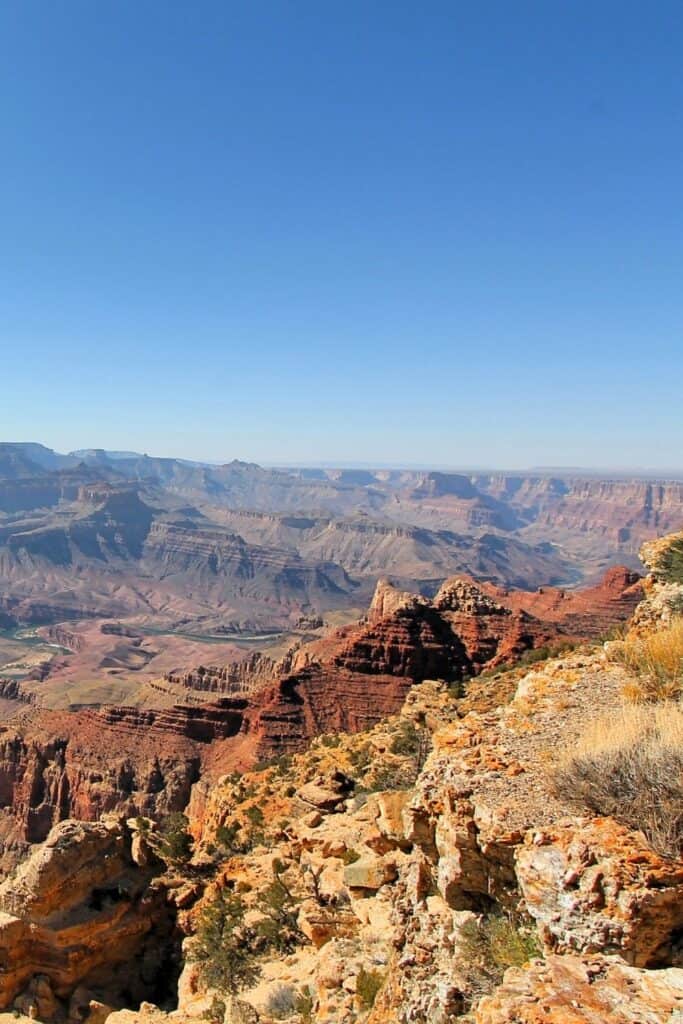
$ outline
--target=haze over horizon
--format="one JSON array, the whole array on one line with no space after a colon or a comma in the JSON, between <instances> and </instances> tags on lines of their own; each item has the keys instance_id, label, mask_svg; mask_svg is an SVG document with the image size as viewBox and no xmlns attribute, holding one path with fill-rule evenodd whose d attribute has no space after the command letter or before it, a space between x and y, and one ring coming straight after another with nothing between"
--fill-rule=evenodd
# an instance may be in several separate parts
<instances>
[{"instance_id":1,"label":"haze over horizon","mask_svg":"<svg viewBox=\"0 0 683 1024\"><path fill-rule=\"evenodd\" d=\"M211 0L190 7L172 2L45 5L33 0L9 0L0 11L0 123L4 137L0 297L3 395L0 437L39 437L62 452L88 444L212 461L233 457L262 463L605 468L666 474L680 464L683 436L680 409L683 234L680 47L683 7L667 0L649 9L615 2L556 4L490 2L483 5L383 3L227 5Z\"/></svg>"},{"instance_id":2,"label":"haze over horizon","mask_svg":"<svg viewBox=\"0 0 683 1024\"><path fill-rule=\"evenodd\" d=\"M683 478L683 469L672 466L662 469L659 473L646 467L630 466L598 466L540 465L518 466L467 463L393 462L389 460L366 461L362 459L352 460L332 460L323 458L315 461L253 460L243 459L239 453L230 453L219 459L203 458L199 455L190 459L167 452L105 448L99 445L78 445L67 450L60 450L41 441L11 440L0 438L0 449L4 445L18 446L35 445L49 449L59 455L66 456L102 452L112 457L141 456L153 459L169 459L195 463L199 465L216 466L226 465L234 461L259 465L265 468L279 469L372 470L396 470L454 473L495 473L581 475L613 477L620 475L638 477L656 477L674 479Z\"/></svg>"}]
</instances>

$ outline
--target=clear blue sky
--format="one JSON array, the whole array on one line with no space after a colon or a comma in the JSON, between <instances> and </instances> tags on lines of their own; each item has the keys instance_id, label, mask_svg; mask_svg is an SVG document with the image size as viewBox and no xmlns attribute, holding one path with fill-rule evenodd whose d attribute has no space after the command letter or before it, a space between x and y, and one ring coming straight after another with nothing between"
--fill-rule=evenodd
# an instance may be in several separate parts
<instances>
[{"instance_id":1,"label":"clear blue sky","mask_svg":"<svg viewBox=\"0 0 683 1024\"><path fill-rule=\"evenodd\" d=\"M416 3L402 0L265 0L233 3L222 0L4 0L0 6L0 438L41 441L59 449L102 446L220 460L377 462L522 467L537 464L665 468L683 467L683 4L678 0L489 0Z\"/></svg>"}]
</instances>

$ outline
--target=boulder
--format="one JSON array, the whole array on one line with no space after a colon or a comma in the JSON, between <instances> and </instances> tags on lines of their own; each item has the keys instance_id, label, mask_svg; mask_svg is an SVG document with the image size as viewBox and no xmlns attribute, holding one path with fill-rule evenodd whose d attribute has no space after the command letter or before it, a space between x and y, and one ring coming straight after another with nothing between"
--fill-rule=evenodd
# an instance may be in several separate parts
<instances>
[{"instance_id":1,"label":"boulder","mask_svg":"<svg viewBox=\"0 0 683 1024\"><path fill-rule=\"evenodd\" d=\"M367 855L346 866L344 872L344 882L350 889L361 889L376 890L386 883L394 881L397 876L397 870L394 862L386 859Z\"/></svg>"},{"instance_id":2,"label":"boulder","mask_svg":"<svg viewBox=\"0 0 683 1024\"><path fill-rule=\"evenodd\" d=\"M548 949L557 952L602 952L621 955L627 962L640 967L668 966L672 961L672 945L683 926L683 863L662 858L647 846L641 833L633 832L608 817L579 824L572 821L541 833L530 832L516 854L516 874L529 912L537 921L540 936Z\"/></svg>"}]
</instances>

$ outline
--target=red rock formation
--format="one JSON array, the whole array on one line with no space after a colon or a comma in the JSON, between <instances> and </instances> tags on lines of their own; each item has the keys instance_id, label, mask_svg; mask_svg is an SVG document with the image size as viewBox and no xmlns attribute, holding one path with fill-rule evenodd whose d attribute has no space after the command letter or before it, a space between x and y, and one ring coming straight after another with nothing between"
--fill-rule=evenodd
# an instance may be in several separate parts
<instances>
[{"instance_id":1,"label":"red rock formation","mask_svg":"<svg viewBox=\"0 0 683 1024\"><path fill-rule=\"evenodd\" d=\"M613 627L627 620L644 594L640 575L623 566L616 566L607 570L599 583L593 586L576 590L569 590L552 587L543 587L534 592L498 588L491 584L482 584L481 589L501 603L514 611L524 611L546 622L559 624L565 633L579 637L596 638L603 636Z\"/></svg>"},{"instance_id":2,"label":"red rock formation","mask_svg":"<svg viewBox=\"0 0 683 1024\"><path fill-rule=\"evenodd\" d=\"M191 786L201 773L223 772L305 746L312 736L325 732L360 731L399 710L411 686L429 678L453 680L518 657L524 651L565 637L595 633L629 612L639 591L632 574L614 569L599 588L568 594L553 589L536 594L503 591L462 577L446 581L433 601L397 590L381 581L366 619L292 651L279 665L253 655L245 667L208 672L211 689L234 691L210 703L178 705L156 710L114 706L72 713L28 708L22 712L17 729L0 732L0 805L8 810L1 832L10 860L23 844L41 841L55 823L69 816L88 820L112 810L157 816L185 807ZM193 689L206 686L207 672L178 677Z\"/></svg>"}]
</instances>

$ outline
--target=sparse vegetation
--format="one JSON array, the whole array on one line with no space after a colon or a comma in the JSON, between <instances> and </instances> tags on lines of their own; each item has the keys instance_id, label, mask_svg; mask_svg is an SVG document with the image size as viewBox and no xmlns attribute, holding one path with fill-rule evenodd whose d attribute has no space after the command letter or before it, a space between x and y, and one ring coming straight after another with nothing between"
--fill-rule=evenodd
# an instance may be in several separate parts
<instances>
[{"instance_id":1,"label":"sparse vegetation","mask_svg":"<svg viewBox=\"0 0 683 1024\"><path fill-rule=\"evenodd\" d=\"M417 773L413 767L394 763L378 764L373 770L369 777L365 779L364 788L369 792L377 792L409 789L414 785ZM362 792L362 789L357 788L356 792Z\"/></svg>"},{"instance_id":2,"label":"sparse vegetation","mask_svg":"<svg viewBox=\"0 0 683 1024\"><path fill-rule=\"evenodd\" d=\"M367 1010L371 1009L374 1005L378 993L382 986L384 979L383 974L377 971L371 970L366 970L362 966L356 980L356 995L361 1008Z\"/></svg>"},{"instance_id":3,"label":"sparse vegetation","mask_svg":"<svg viewBox=\"0 0 683 1024\"><path fill-rule=\"evenodd\" d=\"M244 812L245 815L252 825L257 826L264 824L264 814L262 809L258 804L253 804L247 808Z\"/></svg>"},{"instance_id":4,"label":"sparse vegetation","mask_svg":"<svg viewBox=\"0 0 683 1024\"><path fill-rule=\"evenodd\" d=\"M414 722L407 719L401 719L398 729L392 740L390 747L391 752L395 754L408 755L414 755L419 751L423 730L418 730Z\"/></svg>"},{"instance_id":5,"label":"sparse vegetation","mask_svg":"<svg viewBox=\"0 0 683 1024\"><path fill-rule=\"evenodd\" d=\"M463 965L470 992L470 1000L472 1004L499 985L508 967L520 967L540 953L537 935L532 924L499 911L465 923L460 931L460 951L459 963Z\"/></svg>"},{"instance_id":6,"label":"sparse vegetation","mask_svg":"<svg viewBox=\"0 0 683 1024\"><path fill-rule=\"evenodd\" d=\"M582 738L579 744L559 766L554 775L554 786L559 795L571 801L579 801L595 813L610 816L633 828L642 830L654 848L665 855L678 855L683 848L683 709L671 701L663 704L626 706L615 716L595 722Z\"/></svg>"},{"instance_id":7,"label":"sparse vegetation","mask_svg":"<svg viewBox=\"0 0 683 1024\"><path fill-rule=\"evenodd\" d=\"M299 901L284 880L284 866L276 860L273 865L274 876L272 881L257 899L256 908L262 916L254 926L254 931L260 946L265 949L276 950L281 953L290 953L306 939L298 926Z\"/></svg>"},{"instance_id":8,"label":"sparse vegetation","mask_svg":"<svg viewBox=\"0 0 683 1024\"><path fill-rule=\"evenodd\" d=\"M305 990L297 994L294 1009L299 1016L302 1024L309 1024L312 1020L314 1001L312 996L309 990Z\"/></svg>"},{"instance_id":9,"label":"sparse vegetation","mask_svg":"<svg viewBox=\"0 0 683 1024\"><path fill-rule=\"evenodd\" d=\"M193 962L198 963L204 984L222 995L233 994L256 983L261 974L260 959L269 953L290 953L306 939L297 924L299 901L284 880L285 866L280 862L274 861L272 882L251 902L247 903L242 893L227 888L221 889L200 915L189 958ZM293 1013L296 993L292 990L287 1012Z\"/></svg>"},{"instance_id":10,"label":"sparse vegetation","mask_svg":"<svg viewBox=\"0 0 683 1024\"><path fill-rule=\"evenodd\" d=\"M255 983L260 975L260 970L254 959L252 950L254 937L252 929L245 924L246 905L241 897L227 889L222 889L214 899L202 912L193 944L188 959L199 964L201 974L205 985L223 994L235 994L243 988Z\"/></svg>"},{"instance_id":11,"label":"sparse vegetation","mask_svg":"<svg viewBox=\"0 0 683 1024\"><path fill-rule=\"evenodd\" d=\"M283 984L279 984L271 990L266 1001L266 1011L275 1019L284 1019L290 1017L296 1010L297 998L297 994L295 990L291 985Z\"/></svg>"},{"instance_id":12,"label":"sparse vegetation","mask_svg":"<svg viewBox=\"0 0 683 1024\"><path fill-rule=\"evenodd\" d=\"M636 683L628 689L626 696L636 702L645 702L673 700L683 695L683 617L675 619L670 626L642 636L628 635L624 640L616 642L609 649L610 657L634 675Z\"/></svg>"},{"instance_id":13,"label":"sparse vegetation","mask_svg":"<svg viewBox=\"0 0 683 1024\"><path fill-rule=\"evenodd\" d=\"M159 854L168 864L178 867L187 864L192 856L193 848L193 840L188 831L189 822L186 816L179 812L175 812L166 817L162 823L161 830L161 837L158 847Z\"/></svg>"},{"instance_id":14,"label":"sparse vegetation","mask_svg":"<svg viewBox=\"0 0 683 1024\"><path fill-rule=\"evenodd\" d=\"M683 539L679 539L671 542L661 554L658 561L657 570L658 575L663 581L671 583L679 583L683 584Z\"/></svg>"},{"instance_id":15,"label":"sparse vegetation","mask_svg":"<svg viewBox=\"0 0 683 1024\"><path fill-rule=\"evenodd\" d=\"M244 844L239 835L241 828L239 821L232 821L217 828L215 834L216 843L226 852L230 854L240 853L244 851Z\"/></svg>"},{"instance_id":16,"label":"sparse vegetation","mask_svg":"<svg viewBox=\"0 0 683 1024\"><path fill-rule=\"evenodd\" d=\"M524 652L515 660L484 671L464 681L469 682L473 679L485 680L522 669L562 655L576 649L577 643L568 640L529 649Z\"/></svg>"}]
</instances>

